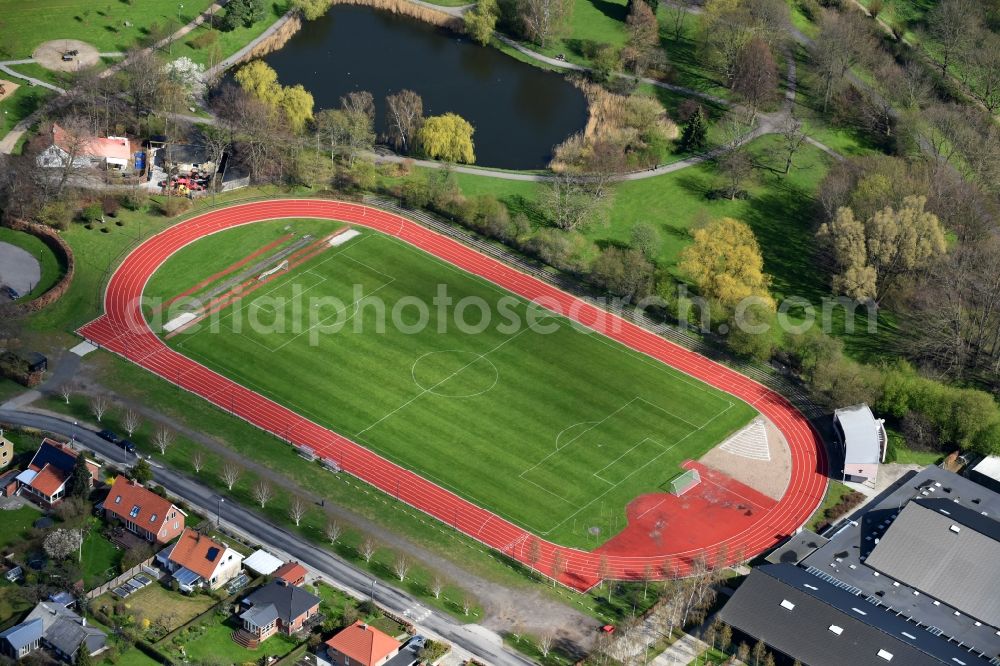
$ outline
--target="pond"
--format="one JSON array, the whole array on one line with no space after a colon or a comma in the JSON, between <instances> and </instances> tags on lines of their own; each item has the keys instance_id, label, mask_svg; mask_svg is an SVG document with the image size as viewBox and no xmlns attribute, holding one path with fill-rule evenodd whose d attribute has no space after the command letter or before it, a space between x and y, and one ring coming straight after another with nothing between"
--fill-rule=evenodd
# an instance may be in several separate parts
<instances>
[{"instance_id":1,"label":"pond","mask_svg":"<svg viewBox=\"0 0 1000 666\"><path fill-rule=\"evenodd\" d=\"M374 95L376 106L376 133L384 132L384 96L408 88L422 95L425 116L455 112L473 124L476 160L479 165L511 169L545 168L555 146L586 125L586 103L582 93L560 75L520 62L491 47L482 47L462 35L408 18L359 6L335 6L325 17L309 22L281 49L264 58L273 67L284 85L301 84L314 95L316 110L340 107L340 97L352 91L367 90Z\"/></svg>"}]
</instances>

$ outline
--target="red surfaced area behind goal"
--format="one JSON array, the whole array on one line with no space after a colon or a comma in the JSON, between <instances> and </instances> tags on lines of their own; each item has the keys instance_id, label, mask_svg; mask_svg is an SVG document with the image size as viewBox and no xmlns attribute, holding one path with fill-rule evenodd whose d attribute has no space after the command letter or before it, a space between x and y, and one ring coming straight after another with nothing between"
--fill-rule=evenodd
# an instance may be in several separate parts
<instances>
[{"instance_id":1,"label":"red surfaced area behind goal","mask_svg":"<svg viewBox=\"0 0 1000 666\"><path fill-rule=\"evenodd\" d=\"M323 460L335 461L343 471L373 485L471 537L577 589L587 589L595 582L599 570L606 568L613 578L638 579L651 567L657 577L689 574L690 550L668 542L657 552L626 550L607 555L561 546L543 539L456 494L389 461L370 450L167 347L147 325L141 307L145 283L170 256L194 240L228 228L263 220L294 218L333 219L367 227L392 236L516 294L557 311L641 353L748 402L774 423L789 445L792 462L791 478L785 495L769 509L748 517L746 529L727 518L706 533L713 518L692 507L688 524L699 544L716 539L705 554L713 562L723 553L743 553L749 557L773 546L804 523L822 499L826 488L825 459L821 441L810 423L782 396L744 376L529 275L403 217L363 205L339 201L288 199L241 204L189 218L147 239L129 254L110 278L104 298L105 314L80 329L80 335L294 445L309 446Z\"/></svg>"}]
</instances>

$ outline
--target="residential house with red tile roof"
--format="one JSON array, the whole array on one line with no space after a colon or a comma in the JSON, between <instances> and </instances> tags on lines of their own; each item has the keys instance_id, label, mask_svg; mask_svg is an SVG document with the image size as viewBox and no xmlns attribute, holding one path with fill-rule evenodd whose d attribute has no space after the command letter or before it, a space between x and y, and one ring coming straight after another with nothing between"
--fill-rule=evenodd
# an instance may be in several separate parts
<instances>
[{"instance_id":1,"label":"residential house with red tile roof","mask_svg":"<svg viewBox=\"0 0 1000 666\"><path fill-rule=\"evenodd\" d=\"M65 495L67 485L72 475L78 453L67 445L45 438L26 469L16 476L17 493L46 508L50 508L61 501ZM91 478L91 486L98 477L101 465L88 459L87 465Z\"/></svg>"},{"instance_id":2,"label":"residential house with red tile roof","mask_svg":"<svg viewBox=\"0 0 1000 666\"><path fill-rule=\"evenodd\" d=\"M156 558L159 563L172 573L181 590L188 592L198 587L206 587L216 589L236 577L242 569L243 555L221 542L190 528L186 528L176 542L159 553Z\"/></svg>"},{"instance_id":3,"label":"residential house with red tile roof","mask_svg":"<svg viewBox=\"0 0 1000 666\"><path fill-rule=\"evenodd\" d=\"M329 659L334 666L381 666L397 654L402 646L400 642L377 629L357 620L354 624L344 629L325 642Z\"/></svg>"},{"instance_id":4,"label":"residential house with red tile roof","mask_svg":"<svg viewBox=\"0 0 1000 666\"><path fill-rule=\"evenodd\" d=\"M284 564L272 573L274 579L286 585L295 586L300 586L305 582L305 578L308 572L304 566L297 562L292 561Z\"/></svg>"},{"instance_id":5,"label":"residential house with red tile roof","mask_svg":"<svg viewBox=\"0 0 1000 666\"><path fill-rule=\"evenodd\" d=\"M94 167L123 170L127 167L131 154L131 145L128 138L111 136L105 137L78 137L54 122L49 135L50 143L37 157L37 164L42 167L64 167L68 161L72 161L72 166L77 168Z\"/></svg>"},{"instance_id":6,"label":"residential house with red tile roof","mask_svg":"<svg viewBox=\"0 0 1000 666\"><path fill-rule=\"evenodd\" d=\"M185 513L168 500L147 489L142 485L123 476L118 476L102 505L107 518L119 520L125 528L147 541L158 544L167 544L182 533L185 527Z\"/></svg>"}]
</instances>

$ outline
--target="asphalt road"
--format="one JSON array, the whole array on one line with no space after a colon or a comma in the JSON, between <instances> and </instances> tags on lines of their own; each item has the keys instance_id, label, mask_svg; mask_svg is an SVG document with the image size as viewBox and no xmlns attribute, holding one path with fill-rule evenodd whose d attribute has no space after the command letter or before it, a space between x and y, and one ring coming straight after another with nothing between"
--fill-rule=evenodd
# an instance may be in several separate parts
<instances>
[{"instance_id":1,"label":"asphalt road","mask_svg":"<svg viewBox=\"0 0 1000 666\"><path fill-rule=\"evenodd\" d=\"M418 599L379 580L373 587L371 576L299 536L267 521L252 511L234 502L227 502L222 505L222 522L224 527L232 528L265 546L285 553L359 597L368 597L374 590L374 601L398 615L419 606ZM497 636L480 628L472 628L454 621L451 617L436 611L417 621L418 631L425 629L485 662L496 666L524 666L533 662L502 647ZM56 433L73 439L106 459L123 466L132 464L135 460L116 446L96 436L94 431L52 416L19 410L0 409L0 421ZM219 507L219 495L188 477L153 462L153 479L171 494L204 511L207 516L214 517Z\"/></svg>"}]
</instances>

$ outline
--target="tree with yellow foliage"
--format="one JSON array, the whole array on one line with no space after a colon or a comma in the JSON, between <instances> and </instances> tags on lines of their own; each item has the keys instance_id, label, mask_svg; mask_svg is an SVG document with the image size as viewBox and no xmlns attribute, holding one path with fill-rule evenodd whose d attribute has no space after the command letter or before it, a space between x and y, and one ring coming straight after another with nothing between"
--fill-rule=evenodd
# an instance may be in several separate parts
<instances>
[{"instance_id":1,"label":"tree with yellow foliage","mask_svg":"<svg viewBox=\"0 0 1000 666\"><path fill-rule=\"evenodd\" d=\"M771 278L763 271L763 260L759 244L751 228L743 222L732 218L722 218L695 229L692 233L694 242L682 251L678 267L694 284L702 296L717 301L729 309L733 309L743 300L750 297L756 297L773 310L774 304L768 290Z\"/></svg>"},{"instance_id":2,"label":"tree with yellow foliage","mask_svg":"<svg viewBox=\"0 0 1000 666\"><path fill-rule=\"evenodd\" d=\"M472 137L474 130L471 124L460 116L453 113L446 113L439 116L433 116L426 119L418 132L418 141L429 158L450 162L471 163L475 162L474 147Z\"/></svg>"},{"instance_id":3,"label":"tree with yellow foliage","mask_svg":"<svg viewBox=\"0 0 1000 666\"><path fill-rule=\"evenodd\" d=\"M887 206L866 220L858 220L850 207L839 208L834 220L821 226L818 233L819 238L827 243L836 264L832 286L835 291L860 301L871 301L878 303L889 293L903 274L926 268L932 260L947 251L944 232L936 215L924 209L926 198L921 196L907 196L898 210Z\"/></svg>"},{"instance_id":4,"label":"tree with yellow foliage","mask_svg":"<svg viewBox=\"0 0 1000 666\"><path fill-rule=\"evenodd\" d=\"M261 60L254 60L238 70L234 77L243 90L273 109L277 107L281 100L282 94L282 87L278 82L277 72Z\"/></svg>"},{"instance_id":5,"label":"tree with yellow foliage","mask_svg":"<svg viewBox=\"0 0 1000 666\"><path fill-rule=\"evenodd\" d=\"M302 85L283 87L280 106L294 132L302 132L307 122L313 118L314 98Z\"/></svg>"},{"instance_id":6,"label":"tree with yellow foliage","mask_svg":"<svg viewBox=\"0 0 1000 666\"><path fill-rule=\"evenodd\" d=\"M281 110L293 131L301 132L308 121L313 119L314 97L301 85L284 87L278 81L277 73L263 61L255 60L240 68L235 75L235 79L242 89L262 102L272 110Z\"/></svg>"}]
</instances>

